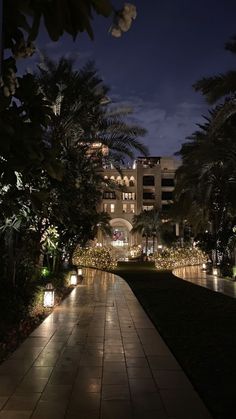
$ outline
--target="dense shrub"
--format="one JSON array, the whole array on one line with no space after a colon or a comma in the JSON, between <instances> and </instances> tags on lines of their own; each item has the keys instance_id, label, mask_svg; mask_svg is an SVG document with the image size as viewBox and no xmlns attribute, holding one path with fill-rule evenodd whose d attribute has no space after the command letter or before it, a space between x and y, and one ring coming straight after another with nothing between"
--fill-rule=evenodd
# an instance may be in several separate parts
<instances>
[{"instance_id":1,"label":"dense shrub","mask_svg":"<svg viewBox=\"0 0 236 419\"><path fill-rule=\"evenodd\" d=\"M192 265L197 265L207 261L207 259L205 254L198 248L193 248L187 247L181 248L169 247L171 248L166 248L159 253L155 254L154 258L157 269L172 269L183 266Z\"/></svg>"},{"instance_id":2,"label":"dense shrub","mask_svg":"<svg viewBox=\"0 0 236 419\"><path fill-rule=\"evenodd\" d=\"M81 248L78 247L74 253L73 258L73 265L80 266L91 267L103 270L108 270L112 269L116 267L116 262L112 254L111 249L103 247L99 247Z\"/></svg>"}]
</instances>

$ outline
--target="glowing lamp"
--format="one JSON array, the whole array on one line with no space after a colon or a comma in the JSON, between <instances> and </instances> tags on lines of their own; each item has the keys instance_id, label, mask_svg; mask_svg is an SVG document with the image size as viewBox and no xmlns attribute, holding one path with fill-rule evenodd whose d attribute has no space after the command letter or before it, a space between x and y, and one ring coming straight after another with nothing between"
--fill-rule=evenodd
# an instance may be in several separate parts
<instances>
[{"instance_id":1,"label":"glowing lamp","mask_svg":"<svg viewBox=\"0 0 236 419\"><path fill-rule=\"evenodd\" d=\"M213 268L213 276L218 276L218 268Z\"/></svg>"},{"instance_id":2,"label":"glowing lamp","mask_svg":"<svg viewBox=\"0 0 236 419\"><path fill-rule=\"evenodd\" d=\"M48 283L44 291L44 299L43 303L44 307L49 308L53 307L54 306L55 294L55 290L52 284L50 283Z\"/></svg>"},{"instance_id":3,"label":"glowing lamp","mask_svg":"<svg viewBox=\"0 0 236 419\"><path fill-rule=\"evenodd\" d=\"M202 270L205 271L206 271L207 267L206 268L206 263L203 263L202 266Z\"/></svg>"},{"instance_id":4,"label":"glowing lamp","mask_svg":"<svg viewBox=\"0 0 236 419\"><path fill-rule=\"evenodd\" d=\"M73 272L70 276L70 285L76 286L78 281L78 279L77 274Z\"/></svg>"},{"instance_id":5,"label":"glowing lamp","mask_svg":"<svg viewBox=\"0 0 236 419\"><path fill-rule=\"evenodd\" d=\"M83 269L82 268L78 268L77 273L78 271L78 276L83 276Z\"/></svg>"}]
</instances>

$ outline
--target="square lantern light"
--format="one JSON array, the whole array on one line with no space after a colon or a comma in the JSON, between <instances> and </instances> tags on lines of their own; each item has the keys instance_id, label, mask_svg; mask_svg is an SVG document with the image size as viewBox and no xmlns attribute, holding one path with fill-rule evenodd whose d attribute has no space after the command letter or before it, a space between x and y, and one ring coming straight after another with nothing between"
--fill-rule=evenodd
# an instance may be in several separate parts
<instances>
[{"instance_id":1,"label":"square lantern light","mask_svg":"<svg viewBox=\"0 0 236 419\"><path fill-rule=\"evenodd\" d=\"M70 278L70 285L75 286L77 285L78 281L77 273L76 272L72 272L74 273L71 273Z\"/></svg>"},{"instance_id":2,"label":"square lantern light","mask_svg":"<svg viewBox=\"0 0 236 419\"><path fill-rule=\"evenodd\" d=\"M55 290L52 284L50 283L48 283L44 291L44 297L43 304L45 308L50 308L54 306L55 298Z\"/></svg>"},{"instance_id":3,"label":"square lantern light","mask_svg":"<svg viewBox=\"0 0 236 419\"><path fill-rule=\"evenodd\" d=\"M202 270L205 271L206 271L207 267L206 263L203 263L202 266Z\"/></svg>"},{"instance_id":4,"label":"square lantern light","mask_svg":"<svg viewBox=\"0 0 236 419\"><path fill-rule=\"evenodd\" d=\"M81 282L83 279L83 277L84 273L82 268L80 267L79 266L77 270L78 274L78 277Z\"/></svg>"},{"instance_id":5,"label":"square lantern light","mask_svg":"<svg viewBox=\"0 0 236 419\"><path fill-rule=\"evenodd\" d=\"M213 276L216 276L214 277L218 276L218 272L219 274L218 269L219 268L214 267L216 268L213 268Z\"/></svg>"}]
</instances>

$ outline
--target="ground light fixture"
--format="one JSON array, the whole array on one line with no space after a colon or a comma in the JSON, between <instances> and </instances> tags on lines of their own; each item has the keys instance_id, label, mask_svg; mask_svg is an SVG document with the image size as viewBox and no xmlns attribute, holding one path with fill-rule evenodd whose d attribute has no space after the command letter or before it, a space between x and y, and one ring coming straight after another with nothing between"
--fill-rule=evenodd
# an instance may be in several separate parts
<instances>
[{"instance_id":1,"label":"ground light fixture","mask_svg":"<svg viewBox=\"0 0 236 419\"><path fill-rule=\"evenodd\" d=\"M205 271L206 271L207 268L206 263L203 263L202 266L202 270Z\"/></svg>"},{"instance_id":2,"label":"ground light fixture","mask_svg":"<svg viewBox=\"0 0 236 419\"><path fill-rule=\"evenodd\" d=\"M216 268L213 268L213 276L218 276L218 272L219 274L218 269L219 268L214 267Z\"/></svg>"},{"instance_id":3,"label":"ground light fixture","mask_svg":"<svg viewBox=\"0 0 236 419\"><path fill-rule=\"evenodd\" d=\"M55 298L55 290L52 284L50 283L48 283L45 288L44 291L44 293L43 304L45 308L50 308L54 306Z\"/></svg>"},{"instance_id":4,"label":"ground light fixture","mask_svg":"<svg viewBox=\"0 0 236 419\"><path fill-rule=\"evenodd\" d=\"M80 267L77 268L78 276L79 280L82 281L83 279L84 273L82 268Z\"/></svg>"},{"instance_id":5,"label":"ground light fixture","mask_svg":"<svg viewBox=\"0 0 236 419\"><path fill-rule=\"evenodd\" d=\"M78 281L78 277L76 272L72 272L70 276L70 285L75 286L77 285Z\"/></svg>"}]
</instances>

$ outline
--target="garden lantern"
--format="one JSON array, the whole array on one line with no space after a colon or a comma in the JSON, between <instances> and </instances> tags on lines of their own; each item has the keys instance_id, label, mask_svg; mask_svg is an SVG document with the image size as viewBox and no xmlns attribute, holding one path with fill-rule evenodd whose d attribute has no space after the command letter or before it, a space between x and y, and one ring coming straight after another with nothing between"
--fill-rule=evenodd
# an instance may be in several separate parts
<instances>
[{"instance_id":1,"label":"garden lantern","mask_svg":"<svg viewBox=\"0 0 236 419\"><path fill-rule=\"evenodd\" d=\"M213 268L213 276L218 276L218 268Z\"/></svg>"},{"instance_id":2,"label":"garden lantern","mask_svg":"<svg viewBox=\"0 0 236 419\"><path fill-rule=\"evenodd\" d=\"M83 279L83 275L84 273L82 268L80 266L78 269L78 278L80 281L80 283Z\"/></svg>"},{"instance_id":3,"label":"garden lantern","mask_svg":"<svg viewBox=\"0 0 236 419\"><path fill-rule=\"evenodd\" d=\"M206 263L203 263L202 266L202 270L205 271L206 271Z\"/></svg>"},{"instance_id":4,"label":"garden lantern","mask_svg":"<svg viewBox=\"0 0 236 419\"><path fill-rule=\"evenodd\" d=\"M76 272L72 272L74 273L71 273L70 278L70 285L76 286L78 281L77 273Z\"/></svg>"},{"instance_id":5,"label":"garden lantern","mask_svg":"<svg viewBox=\"0 0 236 419\"><path fill-rule=\"evenodd\" d=\"M44 307L49 308L54 306L55 294L55 290L52 284L50 283L48 283L44 291L44 301L43 303Z\"/></svg>"}]
</instances>

